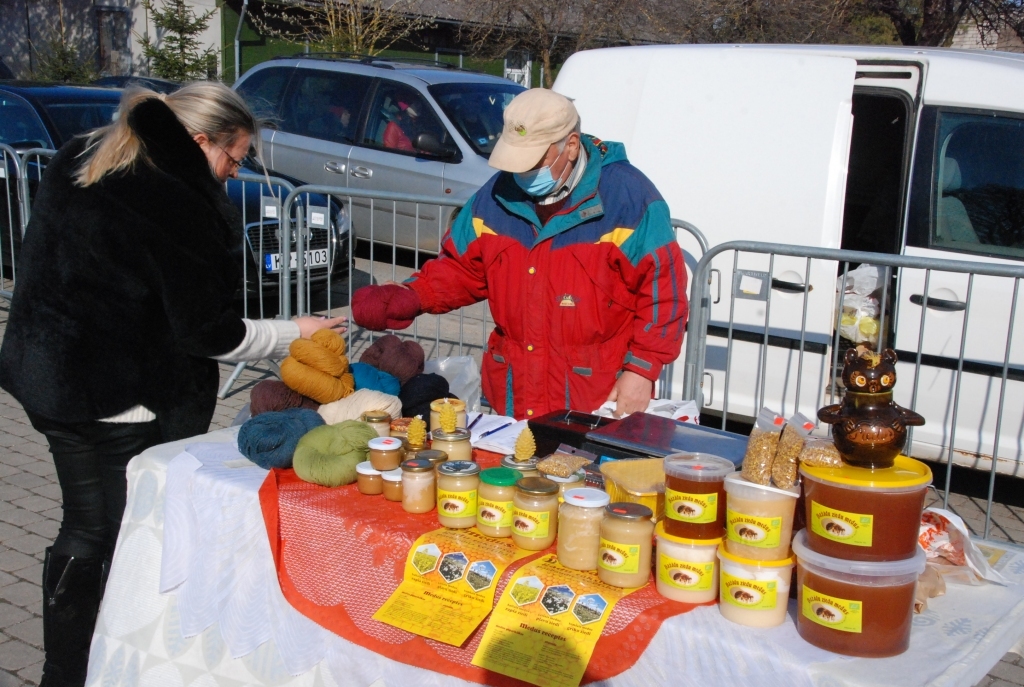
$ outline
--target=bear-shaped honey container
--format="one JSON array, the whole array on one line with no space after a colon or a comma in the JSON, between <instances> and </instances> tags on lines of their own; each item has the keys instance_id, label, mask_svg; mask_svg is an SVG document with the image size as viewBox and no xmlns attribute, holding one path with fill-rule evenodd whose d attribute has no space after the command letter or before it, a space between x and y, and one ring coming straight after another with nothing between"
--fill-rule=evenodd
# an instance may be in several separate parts
<instances>
[{"instance_id":1,"label":"bear-shaped honey container","mask_svg":"<svg viewBox=\"0 0 1024 687\"><path fill-rule=\"evenodd\" d=\"M907 426L922 426L926 420L914 411L901 407L893 401L893 390L896 380L896 352L886 348L881 355L858 349L851 349L846 352L842 377L847 390L842 403L823 407L818 412L818 417L822 422L833 425L833 440L843 459L851 465L873 469L892 467L895 459L905 447Z\"/></svg>"}]
</instances>

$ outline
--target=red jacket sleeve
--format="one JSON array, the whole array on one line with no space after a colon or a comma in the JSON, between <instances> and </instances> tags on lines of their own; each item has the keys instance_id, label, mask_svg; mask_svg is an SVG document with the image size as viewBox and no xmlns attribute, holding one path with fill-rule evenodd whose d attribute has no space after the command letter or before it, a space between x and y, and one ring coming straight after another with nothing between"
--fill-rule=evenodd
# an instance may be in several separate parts
<instances>
[{"instance_id":1,"label":"red jacket sleeve","mask_svg":"<svg viewBox=\"0 0 1024 687\"><path fill-rule=\"evenodd\" d=\"M481 242L477 239L473 225L471 205L467 204L457 217L450 230L445 236L442 243L442 251L438 258L429 261L405 283L419 294L423 311L432 314L443 314L467 305L488 299L487 282L481 252ZM461 245L463 250L457 248Z\"/></svg>"}]
</instances>

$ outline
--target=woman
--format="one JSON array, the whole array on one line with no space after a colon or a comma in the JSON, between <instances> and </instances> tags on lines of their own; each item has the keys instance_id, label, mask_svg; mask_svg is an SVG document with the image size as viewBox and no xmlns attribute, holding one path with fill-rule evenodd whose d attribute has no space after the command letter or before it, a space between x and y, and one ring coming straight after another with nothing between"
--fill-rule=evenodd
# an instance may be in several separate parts
<instances>
[{"instance_id":1,"label":"woman","mask_svg":"<svg viewBox=\"0 0 1024 687\"><path fill-rule=\"evenodd\" d=\"M0 385L20 401L34 427L47 437L62 491L64 516L56 541L46 552L43 575L45 661L42 685L84 685L94 622L126 501L125 467L130 458L151 446L206 432L216 405L218 362L283 357L291 340L340 323L342 319L297 318L293 321L243 320L231 308L241 269L229 250L241 242L241 223L223 188L253 146L259 147L259 124L239 96L219 83L194 83L166 96L147 91L126 91L113 124L66 144L51 161L40 185L20 257L19 273L0 356Z\"/></svg>"}]
</instances>

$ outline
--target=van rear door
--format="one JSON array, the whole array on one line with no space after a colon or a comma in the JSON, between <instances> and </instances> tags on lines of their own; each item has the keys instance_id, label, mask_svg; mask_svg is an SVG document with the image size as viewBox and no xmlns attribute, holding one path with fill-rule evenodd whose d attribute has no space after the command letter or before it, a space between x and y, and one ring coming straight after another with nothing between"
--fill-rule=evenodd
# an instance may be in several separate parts
<instances>
[{"instance_id":1,"label":"van rear door","mask_svg":"<svg viewBox=\"0 0 1024 687\"><path fill-rule=\"evenodd\" d=\"M574 99L586 132L625 143L629 160L652 180L669 203L673 217L693 222L713 246L726 241L749 240L839 248L852 119L851 104L857 66L854 59L804 51L742 46L658 46L587 51L573 55L561 69L554 89ZM797 367L807 260L742 254L734 265L732 252L716 258L712 293L722 292L712 308L706 366L713 380L704 379L704 410L722 410L728 366L728 413L752 416L764 398L785 399L779 410L788 414L797 409L812 417L822 400L828 371L827 349L836 279L836 264L815 260L810 270L802 385L785 384ZM730 321L729 288L739 294L732 317L734 342L728 351L725 337ZM672 392L677 398L682 389L682 359L673 368ZM770 345L762 350L763 330L770 308ZM762 369L767 370L763 389L759 382Z\"/></svg>"}]
</instances>

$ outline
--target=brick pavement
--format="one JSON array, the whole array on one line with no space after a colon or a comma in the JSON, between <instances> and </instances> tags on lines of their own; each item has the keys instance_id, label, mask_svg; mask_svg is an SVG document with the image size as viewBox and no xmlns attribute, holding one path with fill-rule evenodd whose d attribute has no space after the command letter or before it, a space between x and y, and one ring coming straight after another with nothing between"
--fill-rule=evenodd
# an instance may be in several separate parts
<instances>
[{"instance_id":1,"label":"brick pavement","mask_svg":"<svg viewBox=\"0 0 1024 687\"><path fill-rule=\"evenodd\" d=\"M41 580L43 552L56 535L61 514L59 487L44 439L32 428L19 404L7 392L0 391L0 687L15 687L38 684L42 667ZM254 383L273 374L265 365L245 369L226 399L219 401L212 424L214 429L229 426L248 400L248 391ZM420 331L429 357L458 354L458 317L442 322L425 317ZM977 686L982 687L1024 687L1024 660L1018 654L1007 654ZM995 524L991 538L1024 543L1024 510L999 505L994 511ZM977 532L983 527L985 502L953 494L950 505ZM353 338L352 359L370 342L367 336ZM485 333L486 326L475 313L464 322L468 330L478 327ZM480 334L474 334L475 346L466 346L464 353L478 358ZM0 301L0 338L6 323L7 309ZM234 366L221 364L221 379L226 379Z\"/></svg>"}]
</instances>

